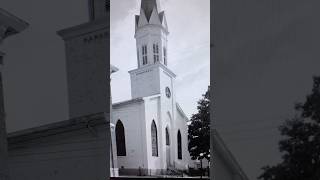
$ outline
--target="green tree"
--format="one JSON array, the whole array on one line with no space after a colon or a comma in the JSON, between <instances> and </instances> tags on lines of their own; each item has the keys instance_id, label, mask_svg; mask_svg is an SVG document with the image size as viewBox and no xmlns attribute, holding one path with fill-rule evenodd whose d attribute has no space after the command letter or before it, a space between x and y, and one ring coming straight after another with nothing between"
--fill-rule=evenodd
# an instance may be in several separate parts
<instances>
[{"instance_id":1,"label":"green tree","mask_svg":"<svg viewBox=\"0 0 320 180\"><path fill-rule=\"evenodd\" d=\"M205 158L209 161L210 161L210 95L210 86L209 86L207 91L204 95L203 93L203 98L198 101L198 105L197 107L198 111L197 113L192 115L188 129L188 138L189 142L188 144L188 148L190 155L193 160L201 160Z\"/></svg>"},{"instance_id":2,"label":"green tree","mask_svg":"<svg viewBox=\"0 0 320 180\"><path fill-rule=\"evenodd\" d=\"M311 94L307 95L305 103L300 103L295 106L297 113L295 117L286 121L279 129L284 139L279 142L279 148L282 153L282 162L274 166L266 166L262 168L264 171L258 179L269 180L320 180L320 77L313 77L313 86Z\"/></svg>"}]
</instances>

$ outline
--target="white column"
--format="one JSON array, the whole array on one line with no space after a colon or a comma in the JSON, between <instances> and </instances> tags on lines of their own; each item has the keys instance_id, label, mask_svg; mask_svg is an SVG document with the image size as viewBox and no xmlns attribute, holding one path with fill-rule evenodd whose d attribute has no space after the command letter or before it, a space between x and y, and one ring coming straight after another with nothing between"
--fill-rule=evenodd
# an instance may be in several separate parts
<instances>
[{"instance_id":1,"label":"white column","mask_svg":"<svg viewBox=\"0 0 320 180\"><path fill-rule=\"evenodd\" d=\"M115 126L112 122L112 117L113 119L112 112L112 101L111 84L110 87L110 122L109 120L110 128L110 171L111 177L115 177L119 176L119 172L118 169L116 144L115 135ZM110 75L118 70L118 69L111 65ZM110 78L110 85L111 83L111 76Z\"/></svg>"}]
</instances>

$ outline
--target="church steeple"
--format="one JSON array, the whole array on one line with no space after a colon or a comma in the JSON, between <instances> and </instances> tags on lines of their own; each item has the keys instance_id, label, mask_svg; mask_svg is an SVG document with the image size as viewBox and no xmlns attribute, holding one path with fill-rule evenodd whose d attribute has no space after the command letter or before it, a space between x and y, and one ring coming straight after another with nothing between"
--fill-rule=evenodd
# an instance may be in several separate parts
<instances>
[{"instance_id":1,"label":"church steeple","mask_svg":"<svg viewBox=\"0 0 320 180\"><path fill-rule=\"evenodd\" d=\"M168 89L173 91L174 87L174 80L176 76L168 67L168 28L164 11L159 12L159 0L141 0L141 4L140 15L135 15L135 34L137 53L138 68L133 70L129 71L131 80L131 92L132 98L145 97L157 94L161 94L165 98L165 90ZM165 99L170 100L170 96Z\"/></svg>"},{"instance_id":2,"label":"church steeple","mask_svg":"<svg viewBox=\"0 0 320 180\"><path fill-rule=\"evenodd\" d=\"M159 12L160 8L160 4L159 0L141 0L141 4L140 15L136 15L135 20L135 36L136 40L137 52L138 68L148 65L155 64L159 63L167 66L167 35L169 34L165 15L164 11Z\"/></svg>"},{"instance_id":3,"label":"church steeple","mask_svg":"<svg viewBox=\"0 0 320 180\"><path fill-rule=\"evenodd\" d=\"M160 1L158 0L141 0L141 2L140 15L136 15L135 19L136 31L137 29L149 24L155 24L160 25L165 29L163 30L168 31L167 23L165 17L164 11L161 11L160 13Z\"/></svg>"}]
</instances>

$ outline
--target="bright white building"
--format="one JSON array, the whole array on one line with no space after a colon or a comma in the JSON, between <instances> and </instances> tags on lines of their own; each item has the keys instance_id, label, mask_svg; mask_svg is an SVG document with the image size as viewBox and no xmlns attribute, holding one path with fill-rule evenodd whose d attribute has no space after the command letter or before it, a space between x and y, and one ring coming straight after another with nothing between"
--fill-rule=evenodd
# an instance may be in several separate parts
<instances>
[{"instance_id":1,"label":"bright white building","mask_svg":"<svg viewBox=\"0 0 320 180\"><path fill-rule=\"evenodd\" d=\"M176 100L175 80L176 76L167 65L170 59L167 55L168 44L167 37L169 33L166 18L164 11L160 11L158 2L155 0L142 0L141 3L140 15L135 15L135 34L137 53L137 68L133 70L129 71L131 80L131 91L132 99L126 101L113 104L112 111L112 122L115 127L118 166L120 174L161 174L170 169L176 169L183 170L187 169L190 158L187 145L188 141L187 136L187 123L188 119Z\"/></svg>"}]
</instances>

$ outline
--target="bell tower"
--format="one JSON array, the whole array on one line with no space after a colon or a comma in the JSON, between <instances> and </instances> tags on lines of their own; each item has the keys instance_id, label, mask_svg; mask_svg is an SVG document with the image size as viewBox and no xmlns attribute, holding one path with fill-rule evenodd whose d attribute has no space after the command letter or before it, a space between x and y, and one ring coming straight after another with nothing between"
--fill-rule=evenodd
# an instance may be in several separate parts
<instances>
[{"instance_id":1,"label":"bell tower","mask_svg":"<svg viewBox=\"0 0 320 180\"><path fill-rule=\"evenodd\" d=\"M158 0L142 0L141 2L140 15L135 15L135 34L137 53L137 59L139 68L147 65L159 63L163 64L167 66L168 57L167 56L167 37L169 33L165 15L164 11L160 11L160 4Z\"/></svg>"},{"instance_id":2,"label":"bell tower","mask_svg":"<svg viewBox=\"0 0 320 180\"><path fill-rule=\"evenodd\" d=\"M58 31L57 34L64 39L66 59L66 66L68 89L69 117L72 118L104 112L108 109L107 95L108 73L109 69L107 68L109 65L108 61L109 55L109 35L108 14L109 0L88 0L89 4L89 21L82 24L71 27Z\"/></svg>"},{"instance_id":3,"label":"bell tower","mask_svg":"<svg viewBox=\"0 0 320 180\"><path fill-rule=\"evenodd\" d=\"M131 80L131 92L132 98L144 97L159 94L165 95L165 89L173 89L173 82L176 76L168 67L168 41L167 37L169 34L165 12L160 10L160 4L158 0L141 0L140 14L135 16L135 32L134 36L136 40L137 60L137 69L129 71Z\"/></svg>"}]
</instances>

